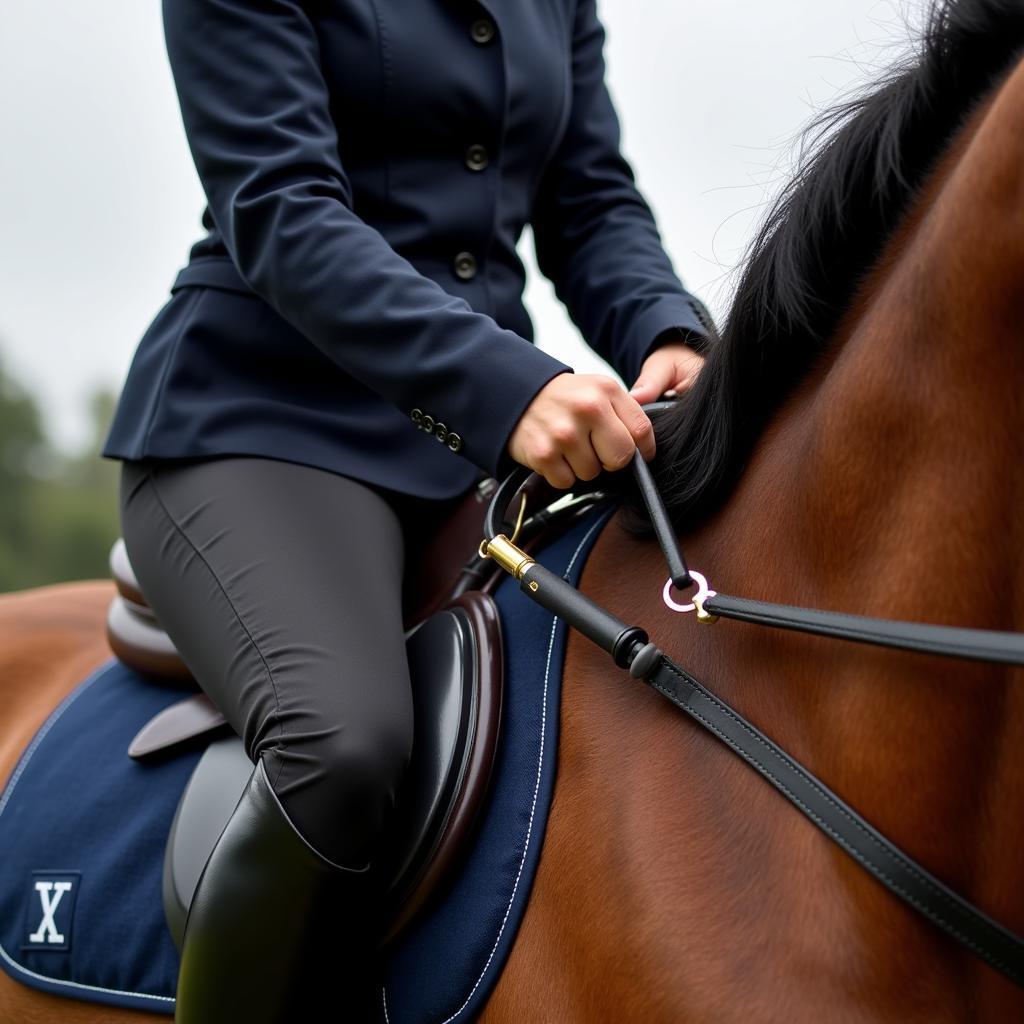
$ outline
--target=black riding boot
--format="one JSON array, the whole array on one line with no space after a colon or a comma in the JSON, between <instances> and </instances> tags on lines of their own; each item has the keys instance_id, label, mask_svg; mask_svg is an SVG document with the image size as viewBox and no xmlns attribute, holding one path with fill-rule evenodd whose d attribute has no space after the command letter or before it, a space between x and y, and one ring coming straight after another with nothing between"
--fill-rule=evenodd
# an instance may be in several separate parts
<instances>
[{"instance_id":1,"label":"black riding boot","mask_svg":"<svg viewBox=\"0 0 1024 1024\"><path fill-rule=\"evenodd\" d=\"M272 789L261 756L232 815L212 851L197 884L186 921L176 995L175 1024L304 1024L328 1020L334 1024L360 1024L379 1020L380 992L373 931L374 885L369 866L359 871L337 865L320 855L294 827Z\"/></svg>"}]
</instances>

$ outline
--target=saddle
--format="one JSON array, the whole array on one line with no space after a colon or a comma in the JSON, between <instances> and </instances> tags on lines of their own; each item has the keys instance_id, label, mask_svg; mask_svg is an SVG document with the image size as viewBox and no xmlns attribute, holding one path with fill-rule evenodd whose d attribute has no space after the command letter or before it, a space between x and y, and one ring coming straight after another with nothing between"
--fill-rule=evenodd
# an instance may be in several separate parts
<instances>
[{"instance_id":1,"label":"saddle","mask_svg":"<svg viewBox=\"0 0 1024 1024\"><path fill-rule=\"evenodd\" d=\"M469 493L410 566L409 585L403 599L405 636L413 694L415 729L411 761L398 794L386 841L384 924L379 945L384 947L402 934L457 866L486 795L500 734L504 656L500 618L492 593L504 574L498 565L478 553L487 506L498 482L488 477ZM180 952L188 909L204 865L243 792L253 768L242 741L195 680L149 606L130 565L123 539L118 537L110 552L110 567L117 591L107 613L107 637L114 654L137 670L187 694L146 723L128 747L128 755L143 763L183 744L205 743L204 751L181 796L166 843L163 870L163 904L168 927ZM559 510L550 507L524 523L520 542L526 549L548 541L571 526L592 505L593 494L583 500L563 501Z\"/></svg>"}]
</instances>

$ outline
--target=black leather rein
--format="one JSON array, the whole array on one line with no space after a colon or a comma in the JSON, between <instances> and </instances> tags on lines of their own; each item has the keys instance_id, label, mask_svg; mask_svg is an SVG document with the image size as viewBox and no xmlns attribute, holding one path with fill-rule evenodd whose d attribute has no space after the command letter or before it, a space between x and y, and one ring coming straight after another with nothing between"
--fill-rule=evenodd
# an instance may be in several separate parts
<instances>
[{"instance_id":1,"label":"black leather rein","mask_svg":"<svg viewBox=\"0 0 1024 1024\"><path fill-rule=\"evenodd\" d=\"M1024 634L991 630L962 628L886 619L766 602L705 591L706 595L696 594L698 618L708 622L721 617L879 646L884 646L965 659L1024 665ZM631 464L670 571L670 581L681 591L696 584L676 543L674 533L647 464L637 450ZM508 528L502 517L513 497L522 488L527 492L548 486L543 478L524 467L518 467L502 483L492 497L485 520L485 539L489 540ZM646 408L666 403L650 403Z\"/></svg>"},{"instance_id":2,"label":"black leather rein","mask_svg":"<svg viewBox=\"0 0 1024 1024\"><path fill-rule=\"evenodd\" d=\"M881 883L945 932L1024 988L1024 941L942 883L882 835L803 766L661 651L641 627L627 625L515 546L527 493L549 485L526 467L517 467L494 492L484 521L485 535L479 555L492 558L519 580L522 591L611 654L617 665L651 686L728 746ZM698 612L708 622L718 615L784 628L950 656L1024 664L1024 635L906 623L792 607L706 593L695 600ZM681 589L695 583L676 545L674 533L645 461L637 450L631 463L670 569L672 584ZM523 500L511 541L503 517L514 496L521 491ZM650 403L646 410L669 403Z\"/></svg>"}]
</instances>

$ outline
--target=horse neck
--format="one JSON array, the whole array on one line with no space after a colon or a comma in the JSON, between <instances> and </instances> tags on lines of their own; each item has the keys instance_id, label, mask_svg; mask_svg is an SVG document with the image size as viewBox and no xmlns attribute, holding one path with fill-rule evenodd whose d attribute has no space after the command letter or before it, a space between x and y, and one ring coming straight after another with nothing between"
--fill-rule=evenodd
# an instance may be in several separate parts
<instances>
[{"instance_id":1,"label":"horse neck","mask_svg":"<svg viewBox=\"0 0 1024 1024\"><path fill-rule=\"evenodd\" d=\"M716 572L710 584L721 592L889 618L1018 631L1024 630L1024 488L1020 465L1024 449L1024 347L1020 327L1024 306L1024 62L966 124L860 293L825 356L780 411L761 439L733 500L693 543ZM1024 742L1024 676L1024 670L879 649L731 624L712 629L731 633L700 644L701 658L727 679L742 708L756 708L765 730L810 764L873 823L938 874L1019 932L1024 930L1024 890L1019 885L1019 852L1024 835Z\"/></svg>"},{"instance_id":2,"label":"horse neck","mask_svg":"<svg viewBox=\"0 0 1024 1024\"><path fill-rule=\"evenodd\" d=\"M781 409L761 438L732 497L714 517L679 539L689 562L721 593L878 616L990 628L1024 629L1021 599L1020 386L1024 353L1019 333L1024 206L1019 172L1024 156L1024 71L1018 71L961 134L819 364ZM525 935L547 937L554 958L583 927L599 952L590 963L568 963L548 997L602 995L594 1013L624 1019L852 1019L903 1020L931 1005L936 1019L1020 1018L1024 993L930 926L847 857L743 763L656 694L610 675L607 654L571 633L566 654L558 784L537 885L545 913L526 917ZM1018 879L1024 826L1024 712L1024 671L856 644L724 620L710 627L668 611L660 597L667 570L658 545L611 528L601 535L585 566L580 588L623 620L643 625L660 647L806 765L912 857L1008 926L1024 934L1024 892ZM592 973L593 964L620 964L624 942L638 971ZM524 999L538 982L534 969L520 971Z\"/></svg>"},{"instance_id":3,"label":"horse neck","mask_svg":"<svg viewBox=\"0 0 1024 1024\"><path fill-rule=\"evenodd\" d=\"M863 612L885 605L881 614L1003 629L1024 629L1021 555L1024 527L1020 462L1024 449L1024 348L1020 327L1024 306L1024 197L1020 169L1024 164L1024 61L966 125L863 287L823 359L767 432L746 484L788 500L802 531L803 571L811 582Z\"/></svg>"}]
</instances>

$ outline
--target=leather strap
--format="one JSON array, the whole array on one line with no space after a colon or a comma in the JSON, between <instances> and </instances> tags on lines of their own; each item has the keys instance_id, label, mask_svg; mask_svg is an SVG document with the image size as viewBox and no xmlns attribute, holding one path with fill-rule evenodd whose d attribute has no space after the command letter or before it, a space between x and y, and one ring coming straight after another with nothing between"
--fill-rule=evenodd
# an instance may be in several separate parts
<instances>
[{"instance_id":1,"label":"leather strap","mask_svg":"<svg viewBox=\"0 0 1024 1024\"><path fill-rule=\"evenodd\" d=\"M485 539L492 539L501 533L512 537L515 521L509 522L504 517L510 510L514 515L518 514L519 502L512 508L513 499L525 483L529 485L526 489L528 499L536 494L545 488L551 489L544 478L524 465L517 464L509 474L501 481L491 497L483 523Z\"/></svg>"},{"instance_id":2,"label":"leather strap","mask_svg":"<svg viewBox=\"0 0 1024 1024\"><path fill-rule=\"evenodd\" d=\"M642 678L742 758L847 853L889 889L933 923L1019 985L1024 986L1024 941L946 886L888 840L811 773L735 711L662 653L650 673Z\"/></svg>"},{"instance_id":3,"label":"leather strap","mask_svg":"<svg viewBox=\"0 0 1024 1024\"><path fill-rule=\"evenodd\" d=\"M934 625L914 622L873 618L858 615L771 603L719 594L704 599L704 609L712 614L772 627L794 630L862 643L905 649L957 658L1024 665L1024 634Z\"/></svg>"},{"instance_id":4,"label":"leather strap","mask_svg":"<svg viewBox=\"0 0 1024 1024\"><path fill-rule=\"evenodd\" d=\"M717 616L852 641L958 658L1024 665L1024 634L874 618L825 610L778 604L714 593L703 601L706 611ZM518 514L519 502L514 500L521 490L527 494L529 507L536 507L538 499L561 493L550 487L543 477L524 466L518 464L493 493L484 521L485 540L502 533L511 536L514 524L503 517L507 511ZM658 542L665 556L674 585L681 589L691 584L688 568L675 540L675 535L648 467L637 449L630 465L650 515ZM671 403L652 403L643 407L649 411ZM576 495L588 493L585 485L572 491Z\"/></svg>"}]
</instances>

